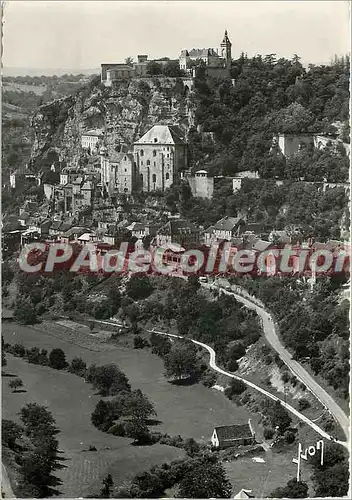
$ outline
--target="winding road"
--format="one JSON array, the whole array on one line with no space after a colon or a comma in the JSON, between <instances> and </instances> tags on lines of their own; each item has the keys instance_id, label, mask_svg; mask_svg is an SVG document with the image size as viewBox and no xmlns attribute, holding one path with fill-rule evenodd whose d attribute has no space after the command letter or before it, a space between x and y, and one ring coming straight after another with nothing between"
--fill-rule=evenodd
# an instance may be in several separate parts
<instances>
[{"instance_id":1,"label":"winding road","mask_svg":"<svg viewBox=\"0 0 352 500\"><path fill-rule=\"evenodd\" d=\"M238 376L219 367L216 363L216 354L213 348L206 344L196 340L186 338L195 344L200 346L207 350L210 354L209 365L211 368L219 373L238 380L242 380L247 386L252 388L275 401L280 401L281 405L298 418L307 424L323 437L328 440L332 440L330 435L322 429L311 420L293 407L268 391L242 377ZM152 329L147 331L150 333L155 333L174 338L184 338L182 336ZM335 441L348 449L349 449L348 443L340 441Z\"/></svg>"},{"instance_id":2,"label":"winding road","mask_svg":"<svg viewBox=\"0 0 352 500\"><path fill-rule=\"evenodd\" d=\"M350 420L344 412L334 400L300 364L296 361L282 344L277 334L275 324L270 314L260 305L254 302L255 299L247 298L234 292L222 288L221 293L235 297L239 302L243 303L246 307L254 310L258 314L262 321L263 329L265 337L272 347L279 355L282 360L293 374L308 388L321 403L333 416L340 425L344 432L348 443L349 439L349 432ZM212 289L219 288L217 284L212 284L202 283L202 286Z\"/></svg>"}]
</instances>

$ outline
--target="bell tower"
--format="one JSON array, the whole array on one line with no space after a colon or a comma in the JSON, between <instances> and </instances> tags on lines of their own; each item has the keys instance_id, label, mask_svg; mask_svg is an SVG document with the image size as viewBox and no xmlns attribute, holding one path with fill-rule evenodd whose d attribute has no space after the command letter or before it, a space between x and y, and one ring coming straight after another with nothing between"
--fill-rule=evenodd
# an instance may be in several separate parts
<instances>
[{"instance_id":1,"label":"bell tower","mask_svg":"<svg viewBox=\"0 0 352 500\"><path fill-rule=\"evenodd\" d=\"M232 45L228 37L227 29L226 31L225 29L224 37L222 42L220 46L221 48L221 56L225 61L225 65L226 69L230 70L231 68L231 49Z\"/></svg>"}]
</instances>

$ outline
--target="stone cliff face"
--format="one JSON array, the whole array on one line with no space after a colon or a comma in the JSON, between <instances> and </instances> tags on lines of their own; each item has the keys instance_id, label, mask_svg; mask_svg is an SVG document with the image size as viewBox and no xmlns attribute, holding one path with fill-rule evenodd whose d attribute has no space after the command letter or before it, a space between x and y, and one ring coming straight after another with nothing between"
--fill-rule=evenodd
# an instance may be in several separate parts
<instances>
[{"instance_id":1,"label":"stone cliff face","mask_svg":"<svg viewBox=\"0 0 352 500\"><path fill-rule=\"evenodd\" d=\"M33 117L31 123L35 133L35 139L32 150L29 164L31 169L36 172L48 169L55 160L65 161L69 165L76 165L81 151L80 145L82 133L91 129L100 128L105 131L105 143L109 151L117 150L120 145L124 144L130 146L155 123L178 125L184 130L186 137L190 128L194 123L194 103L188 98L188 91L180 80L172 78L155 78L128 81L124 82L113 88L104 88L98 85L91 89L87 88L78 94L49 103L41 107Z\"/></svg>"}]
</instances>

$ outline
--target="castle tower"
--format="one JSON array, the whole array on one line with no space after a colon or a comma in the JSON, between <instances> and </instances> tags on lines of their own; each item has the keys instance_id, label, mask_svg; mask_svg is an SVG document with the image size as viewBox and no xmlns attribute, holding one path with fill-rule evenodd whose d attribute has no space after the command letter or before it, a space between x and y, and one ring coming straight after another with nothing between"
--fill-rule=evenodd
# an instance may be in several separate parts
<instances>
[{"instance_id":1,"label":"castle tower","mask_svg":"<svg viewBox=\"0 0 352 500\"><path fill-rule=\"evenodd\" d=\"M220 46L221 48L221 55L225 60L225 66L229 71L231 68L231 49L232 45L228 37L227 29L226 31L225 29L224 37L222 42Z\"/></svg>"}]
</instances>

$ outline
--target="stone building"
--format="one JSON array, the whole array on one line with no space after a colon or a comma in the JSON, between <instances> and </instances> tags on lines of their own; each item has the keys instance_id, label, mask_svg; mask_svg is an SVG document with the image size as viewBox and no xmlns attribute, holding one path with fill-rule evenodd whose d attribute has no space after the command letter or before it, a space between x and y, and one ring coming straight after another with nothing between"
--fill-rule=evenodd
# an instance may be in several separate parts
<instances>
[{"instance_id":1,"label":"stone building","mask_svg":"<svg viewBox=\"0 0 352 500\"><path fill-rule=\"evenodd\" d=\"M323 149L327 147L334 149L340 144L342 145L346 153L350 158L350 145L344 143L339 139L335 137L316 134L280 134L273 137L272 149L277 146L281 152L286 158L290 158L299 152L301 148L310 145L318 149Z\"/></svg>"},{"instance_id":2,"label":"stone building","mask_svg":"<svg viewBox=\"0 0 352 500\"><path fill-rule=\"evenodd\" d=\"M251 424L251 420L249 419L247 424L225 426L221 426L215 427L212 434L211 441L212 445L216 448L222 449L234 446L243 445L250 445L255 443L255 434L253 428Z\"/></svg>"},{"instance_id":3,"label":"stone building","mask_svg":"<svg viewBox=\"0 0 352 500\"><path fill-rule=\"evenodd\" d=\"M147 74L148 55L137 55L137 62L129 64L123 63L105 63L101 64L101 82L107 87L111 86L113 82L126 79L130 79L136 77L145 77Z\"/></svg>"},{"instance_id":4,"label":"stone building","mask_svg":"<svg viewBox=\"0 0 352 500\"><path fill-rule=\"evenodd\" d=\"M179 59L179 63L180 69L190 73L192 69L192 63L201 60L206 64L208 76L225 76L229 75L231 67L231 49L232 45L228 36L227 30L225 30L224 36L219 48L209 48L185 50L182 50Z\"/></svg>"},{"instance_id":5,"label":"stone building","mask_svg":"<svg viewBox=\"0 0 352 500\"><path fill-rule=\"evenodd\" d=\"M102 140L104 135L102 130L98 129L96 130L91 130L83 133L81 137L81 144L82 148L88 150L92 152L98 145L99 141L101 141Z\"/></svg>"},{"instance_id":6,"label":"stone building","mask_svg":"<svg viewBox=\"0 0 352 500\"><path fill-rule=\"evenodd\" d=\"M176 126L164 125L154 125L150 130L134 143L133 150L135 164L139 177L138 182L142 191L147 192L159 190L163 191L171 186L179 175L181 171L185 170L187 165L187 147L182 137L181 132Z\"/></svg>"},{"instance_id":7,"label":"stone building","mask_svg":"<svg viewBox=\"0 0 352 500\"><path fill-rule=\"evenodd\" d=\"M134 161L133 153L108 153L106 148L102 147L100 151L101 161L101 181L104 188L110 195L117 193L127 193L129 194L136 190L137 187L136 182L137 178L136 171L136 167Z\"/></svg>"}]
</instances>

